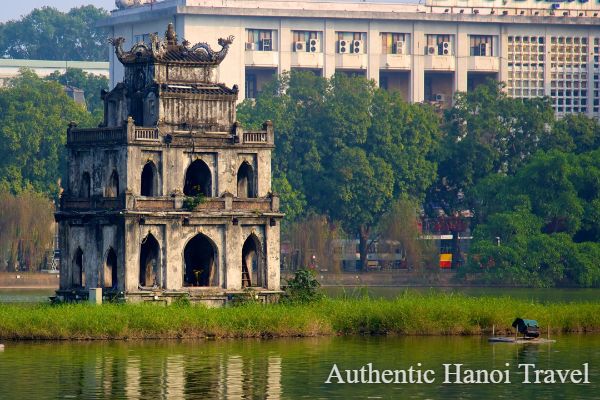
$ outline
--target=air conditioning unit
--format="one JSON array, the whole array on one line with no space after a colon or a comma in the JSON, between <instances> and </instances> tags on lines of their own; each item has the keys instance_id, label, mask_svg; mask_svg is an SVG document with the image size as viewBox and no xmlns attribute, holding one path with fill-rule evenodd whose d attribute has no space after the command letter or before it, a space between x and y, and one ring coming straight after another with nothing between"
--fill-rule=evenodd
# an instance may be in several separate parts
<instances>
[{"instance_id":1,"label":"air conditioning unit","mask_svg":"<svg viewBox=\"0 0 600 400\"><path fill-rule=\"evenodd\" d=\"M338 45L338 49L339 53L344 54L350 53L350 42L342 39L343 40L339 40Z\"/></svg>"},{"instance_id":2,"label":"air conditioning unit","mask_svg":"<svg viewBox=\"0 0 600 400\"><path fill-rule=\"evenodd\" d=\"M352 52L356 54L360 53L364 53L363 48L364 45L362 40L353 40L352 45Z\"/></svg>"},{"instance_id":3,"label":"air conditioning unit","mask_svg":"<svg viewBox=\"0 0 600 400\"><path fill-rule=\"evenodd\" d=\"M262 39L261 41L262 49L260 50L265 51L271 51L272 49L272 40L270 39Z\"/></svg>"},{"instance_id":4,"label":"air conditioning unit","mask_svg":"<svg viewBox=\"0 0 600 400\"><path fill-rule=\"evenodd\" d=\"M249 51L253 51L256 50L256 44L252 42L253 43L247 43L249 42L245 43L245 50Z\"/></svg>"},{"instance_id":5,"label":"air conditioning unit","mask_svg":"<svg viewBox=\"0 0 600 400\"><path fill-rule=\"evenodd\" d=\"M294 48L295 52L306 52L307 47L306 46L306 42L300 41L294 43Z\"/></svg>"},{"instance_id":6,"label":"air conditioning unit","mask_svg":"<svg viewBox=\"0 0 600 400\"><path fill-rule=\"evenodd\" d=\"M445 94L441 93L437 93L439 94L434 94L434 100L437 102L445 102L446 98Z\"/></svg>"},{"instance_id":7,"label":"air conditioning unit","mask_svg":"<svg viewBox=\"0 0 600 400\"><path fill-rule=\"evenodd\" d=\"M428 46L427 49L427 55L435 55L437 52L437 50L435 46Z\"/></svg>"},{"instance_id":8,"label":"air conditioning unit","mask_svg":"<svg viewBox=\"0 0 600 400\"><path fill-rule=\"evenodd\" d=\"M449 55L451 54L450 49L450 42L441 42L439 46L439 50L438 54L441 55Z\"/></svg>"},{"instance_id":9,"label":"air conditioning unit","mask_svg":"<svg viewBox=\"0 0 600 400\"><path fill-rule=\"evenodd\" d=\"M319 39L310 39L309 42L308 52L315 53L319 52L320 50L320 43Z\"/></svg>"},{"instance_id":10,"label":"air conditioning unit","mask_svg":"<svg viewBox=\"0 0 600 400\"><path fill-rule=\"evenodd\" d=\"M489 57L492 56L491 51L491 47L489 43L481 43L479 46L479 55L481 56L485 56Z\"/></svg>"},{"instance_id":11,"label":"air conditioning unit","mask_svg":"<svg viewBox=\"0 0 600 400\"><path fill-rule=\"evenodd\" d=\"M395 54L406 54L406 43L403 41L399 41L395 42Z\"/></svg>"}]
</instances>

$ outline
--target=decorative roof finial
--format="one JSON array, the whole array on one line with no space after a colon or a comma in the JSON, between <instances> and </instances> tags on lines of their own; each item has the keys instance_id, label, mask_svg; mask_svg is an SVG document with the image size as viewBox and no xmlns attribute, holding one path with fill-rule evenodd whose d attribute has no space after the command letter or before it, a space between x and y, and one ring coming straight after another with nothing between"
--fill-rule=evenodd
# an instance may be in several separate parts
<instances>
[{"instance_id":1,"label":"decorative roof finial","mask_svg":"<svg viewBox=\"0 0 600 400\"><path fill-rule=\"evenodd\" d=\"M177 35L175 31L174 27L172 23L169 23L168 26L167 30L165 34L167 45L177 45Z\"/></svg>"}]
</instances>

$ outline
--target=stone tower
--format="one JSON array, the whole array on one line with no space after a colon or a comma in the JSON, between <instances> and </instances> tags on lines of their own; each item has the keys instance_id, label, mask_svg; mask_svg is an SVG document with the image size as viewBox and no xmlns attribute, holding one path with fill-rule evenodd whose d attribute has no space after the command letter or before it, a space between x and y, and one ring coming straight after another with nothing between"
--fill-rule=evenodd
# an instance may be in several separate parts
<instances>
[{"instance_id":1,"label":"stone tower","mask_svg":"<svg viewBox=\"0 0 600 400\"><path fill-rule=\"evenodd\" d=\"M219 40L220 51L213 51L206 42L192 46L187 41L179 42L173 26L169 24L164 40L153 36L150 44L136 43L130 51L123 51L123 37L111 40L118 58L125 68L125 79L111 91L103 93L105 108L104 122L99 128L79 129L71 123L67 137L68 159L68 179L56 218L59 224L62 263L59 296L85 296L88 288L104 288L105 295L124 294L128 300L167 299L189 293L192 300L222 302L232 294L247 287L255 287L261 296L268 296L280 289L280 225L279 198L271 192L271 153L274 146L273 126L268 120L260 131L244 131L236 119L237 86L230 88L216 81L216 68L225 57L234 37Z\"/></svg>"}]
</instances>

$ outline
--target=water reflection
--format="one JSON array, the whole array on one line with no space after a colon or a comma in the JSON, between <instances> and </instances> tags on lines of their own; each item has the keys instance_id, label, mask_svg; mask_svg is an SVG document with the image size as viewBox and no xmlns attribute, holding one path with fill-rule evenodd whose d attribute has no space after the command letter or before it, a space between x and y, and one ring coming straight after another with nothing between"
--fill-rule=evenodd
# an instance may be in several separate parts
<instances>
[{"instance_id":1,"label":"water reflection","mask_svg":"<svg viewBox=\"0 0 600 400\"><path fill-rule=\"evenodd\" d=\"M56 343L9 343L0 355L0 399L128 399L132 400L161 399L341 399L374 397L387 398L420 399L428 398L447 399L513 398L516 390L524 397L584 399L591 398L599 391L600 336L562 336L552 345L489 345L484 338L434 337L383 338L379 337L325 338L260 341L255 340L223 341ZM419 363L436 371L437 383L429 385L328 385L324 384L334 362L342 369L358 368L370 362L378 369L401 369ZM584 362L590 362L592 385L518 385L522 377L516 367L520 363L533 363L542 368L574 368ZM469 368L504 369L507 361L515 379L512 385L442 385L442 363L462 363Z\"/></svg>"}]
</instances>

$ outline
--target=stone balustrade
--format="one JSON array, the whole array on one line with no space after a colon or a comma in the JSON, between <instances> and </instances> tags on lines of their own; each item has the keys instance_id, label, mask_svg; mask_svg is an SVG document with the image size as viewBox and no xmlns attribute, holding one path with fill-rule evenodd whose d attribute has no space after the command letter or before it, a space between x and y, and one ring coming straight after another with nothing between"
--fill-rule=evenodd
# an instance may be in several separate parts
<instances>
[{"instance_id":1,"label":"stone balustrade","mask_svg":"<svg viewBox=\"0 0 600 400\"><path fill-rule=\"evenodd\" d=\"M85 198L80 198L65 196L61 197L61 209L65 211L83 211L96 210L100 209L105 210L124 209L134 211L191 211L186 209L184 205L184 201L185 197L181 196L171 197L164 196L158 197L152 197L136 196L131 194L127 194L114 198L97 197ZM227 194L218 198L207 198L192 211L230 211L255 212L279 212L279 198L276 194L263 198L234 198Z\"/></svg>"}]
</instances>

